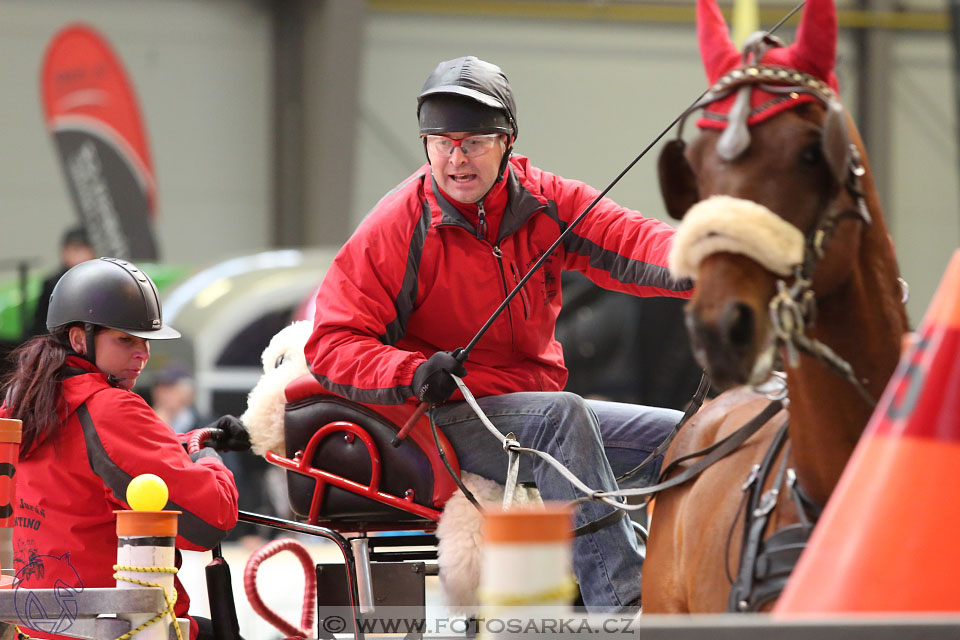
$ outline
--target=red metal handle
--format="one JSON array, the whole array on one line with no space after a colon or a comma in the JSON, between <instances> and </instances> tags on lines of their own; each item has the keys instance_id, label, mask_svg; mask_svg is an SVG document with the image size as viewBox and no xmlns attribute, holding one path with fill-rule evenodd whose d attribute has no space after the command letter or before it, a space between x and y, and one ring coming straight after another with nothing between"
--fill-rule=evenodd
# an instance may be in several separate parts
<instances>
[{"instance_id":1,"label":"red metal handle","mask_svg":"<svg viewBox=\"0 0 960 640\"><path fill-rule=\"evenodd\" d=\"M188 439L187 448L187 453L195 453L204 447L207 440L213 437L219 437L224 433L222 429L209 427L200 429L193 431Z\"/></svg>"}]
</instances>

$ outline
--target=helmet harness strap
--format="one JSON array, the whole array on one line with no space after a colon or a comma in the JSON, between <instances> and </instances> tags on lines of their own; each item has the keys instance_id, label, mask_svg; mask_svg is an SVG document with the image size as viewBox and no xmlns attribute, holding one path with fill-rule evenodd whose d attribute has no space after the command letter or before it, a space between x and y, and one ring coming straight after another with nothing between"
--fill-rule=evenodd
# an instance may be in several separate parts
<instances>
[{"instance_id":1,"label":"helmet harness strap","mask_svg":"<svg viewBox=\"0 0 960 640\"><path fill-rule=\"evenodd\" d=\"M500 182L505 179L507 165L513 148L512 141L508 137L508 144L503 152L498 175L495 184Z\"/></svg>"},{"instance_id":2,"label":"helmet harness strap","mask_svg":"<svg viewBox=\"0 0 960 640\"><path fill-rule=\"evenodd\" d=\"M80 356L96 366L95 340L96 325L85 321L84 326L86 352Z\"/></svg>"}]
</instances>

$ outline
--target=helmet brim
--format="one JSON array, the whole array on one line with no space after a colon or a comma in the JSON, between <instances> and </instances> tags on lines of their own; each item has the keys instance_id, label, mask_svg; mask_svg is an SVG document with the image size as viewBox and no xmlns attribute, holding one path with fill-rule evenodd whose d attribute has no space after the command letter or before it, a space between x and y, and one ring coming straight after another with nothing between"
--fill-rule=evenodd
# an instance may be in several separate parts
<instances>
[{"instance_id":1,"label":"helmet brim","mask_svg":"<svg viewBox=\"0 0 960 640\"><path fill-rule=\"evenodd\" d=\"M505 110L490 106L458 94L439 93L427 96L422 102L418 115L420 135L426 135L450 132L503 133L512 136L514 129Z\"/></svg>"},{"instance_id":2,"label":"helmet brim","mask_svg":"<svg viewBox=\"0 0 960 640\"><path fill-rule=\"evenodd\" d=\"M158 340L177 339L182 336L178 331L166 325L162 325L160 329L154 330L135 330L119 327L107 327L137 337L152 340Z\"/></svg>"},{"instance_id":3,"label":"helmet brim","mask_svg":"<svg viewBox=\"0 0 960 640\"><path fill-rule=\"evenodd\" d=\"M479 91L466 87L454 85L442 85L425 91L418 96L418 99L421 104L426 97L439 94L453 94L468 97L489 107L509 111L506 106L499 100L494 97Z\"/></svg>"}]
</instances>

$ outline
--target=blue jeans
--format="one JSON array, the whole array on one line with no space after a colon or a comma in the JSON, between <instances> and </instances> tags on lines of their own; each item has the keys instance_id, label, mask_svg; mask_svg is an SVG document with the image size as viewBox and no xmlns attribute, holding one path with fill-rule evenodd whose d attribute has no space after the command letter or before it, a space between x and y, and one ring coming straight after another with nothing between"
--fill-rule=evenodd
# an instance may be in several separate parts
<instances>
[{"instance_id":1,"label":"blue jeans","mask_svg":"<svg viewBox=\"0 0 960 640\"><path fill-rule=\"evenodd\" d=\"M524 392L477 398L479 406L502 434L513 433L520 445L549 453L589 487L598 490L617 489L616 477L634 468L666 438L682 414L675 410L585 399L568 392ZM640 598L642 557L629 518L623 518L613 525L574 539L573 562L585 605L592 612L614 612ZM497 439L483 426L472 409L463 401L434 408L434 420L451 442L462 469L504 484L507 470L507 456ZM523 454L520 460L519 482L535 482L544 500L568 502L583 497L582 493L540 457ZM613 508L595 500L578 504L575 514L575 526L579 527L607 515ZM658 476L661 459L656 459L623 485L632 487L653 484Z\"/></svg>"}]
</instances>

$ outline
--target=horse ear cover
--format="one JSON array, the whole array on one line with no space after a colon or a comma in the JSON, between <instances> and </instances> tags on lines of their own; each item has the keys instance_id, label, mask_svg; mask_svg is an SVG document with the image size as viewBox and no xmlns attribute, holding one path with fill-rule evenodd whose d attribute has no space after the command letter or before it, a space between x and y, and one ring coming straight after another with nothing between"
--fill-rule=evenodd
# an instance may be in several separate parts
<instances>
[{"instance_id":1,"label":"horse ear cover","mask_svg":"<svg viewBox=\"0 0 960 640\"><path fill-rule=\"evenodd\" d=\"M823 81L835 92L840 93L835 73L837 25L835 0L807 0L797 29L795 42L789 46L768 48L758 62L768 66L791 68L809 74ZM715 0L697 0L697 24L700 53L709 84L713 84L724 75L741 65L741 54L732 41L724 17ZM783 100L755 85L751 92L749 125L754 125L803 102L812 102L816 100L813 96L801 93L796 99ZM727 125L727 115L735 102L735 92L708 105L704 110L712 116L697 120L697 127L709 129L724 129Z\"/></svg>"},{"instance_id":2,"label":"horse ear cover","mask_svg":"<svg viewBox=\"0 0 960 640\"><path fill-rule=\"evenodd\" d=\"M697 184L696 177L685 156L686 145L682 139L674 139L665 144L660 153L658 160L658 175L661 193L668 213L671 217L678 220L682 219L687 210L700 200Z\"/></svg>"}]
</instances>

